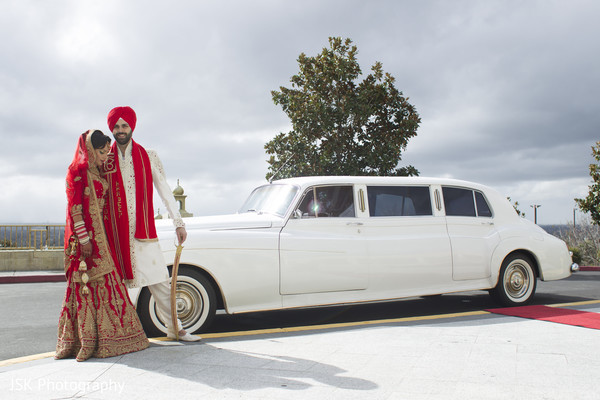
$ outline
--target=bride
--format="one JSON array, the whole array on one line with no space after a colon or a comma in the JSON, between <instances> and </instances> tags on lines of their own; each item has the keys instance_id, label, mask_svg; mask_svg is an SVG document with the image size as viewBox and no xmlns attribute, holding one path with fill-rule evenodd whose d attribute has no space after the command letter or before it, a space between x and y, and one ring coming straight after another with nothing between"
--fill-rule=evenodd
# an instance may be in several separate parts
<instances>
[{"instance_id":1,"label":"bride","mask_svg":"<svg viewBox=\"0 0 600 400\"><path fill-rule=\"evenodd\" d=\"M105 205L109 186L102 174L102 166L110 150L110 138L98 130L90 130L80 135L74 158L68 169L66 180L66 191L68 203L65 232L65 272L67 280L67 288L59 319L58 336L55 358L59 359L76 356L77 361L83 361L91 357L105 358L141 350L147 348L149 344L121 277L115 267L114 258L114 247L108 242L103 221L107 211Z\"/></svg>"}]
</instances>

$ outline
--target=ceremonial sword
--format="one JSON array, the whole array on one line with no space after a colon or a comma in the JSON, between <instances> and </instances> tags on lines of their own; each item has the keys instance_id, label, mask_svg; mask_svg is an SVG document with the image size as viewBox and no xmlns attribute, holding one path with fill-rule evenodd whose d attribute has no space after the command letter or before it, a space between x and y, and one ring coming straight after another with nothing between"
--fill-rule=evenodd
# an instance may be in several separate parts
<instances>
[{"instance_id":1,"label":"ceremonial sword","mask_svg":"<svg viewBox=\"0 0 600 400\"><path fill-rule=\"evenodd\" d=\"M172 269L171 286L171 312L172 326L174 327L175 335L176 340L179 341L179 337L178 316L176 302L177 281L178 269L181 255L183 247L181 244L178 244L176 250L175 257Z\"/></svg>"}]
</instances>

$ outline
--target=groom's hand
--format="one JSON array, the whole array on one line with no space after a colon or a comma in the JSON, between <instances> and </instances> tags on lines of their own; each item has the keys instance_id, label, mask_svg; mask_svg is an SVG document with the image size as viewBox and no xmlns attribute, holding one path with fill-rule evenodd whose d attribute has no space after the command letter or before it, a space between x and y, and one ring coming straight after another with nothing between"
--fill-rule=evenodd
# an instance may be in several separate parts
<instances>
[{"instance_id":1,"label":"groom's hand","mask_svg":"<svg viewBox=\"0 0 600 400\"><path fill-rule=\"evenodd\" d=\"M187 233L185 227L180 227L176 228L176 234L178 239L179 245L183 244L185 241L187 237Z\"/></svg>"}]
</instances>

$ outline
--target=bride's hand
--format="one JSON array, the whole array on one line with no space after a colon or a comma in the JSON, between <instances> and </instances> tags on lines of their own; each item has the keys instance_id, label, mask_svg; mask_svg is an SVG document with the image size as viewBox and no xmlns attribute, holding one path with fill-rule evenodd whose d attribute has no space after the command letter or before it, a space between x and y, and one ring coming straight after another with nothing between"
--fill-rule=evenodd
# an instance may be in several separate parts
<instances>
[{"instance_id":1,"label":"bride's hand","mask_svg":"<svg viewBox=\"0 0 600 400\"><path fill-rule=\"evenodd\" d=\"M90 241L84 245L81 245L81 255L85 258L87 258L91 256L92 254L93 247Z\"/></svg>"}]
</instances>

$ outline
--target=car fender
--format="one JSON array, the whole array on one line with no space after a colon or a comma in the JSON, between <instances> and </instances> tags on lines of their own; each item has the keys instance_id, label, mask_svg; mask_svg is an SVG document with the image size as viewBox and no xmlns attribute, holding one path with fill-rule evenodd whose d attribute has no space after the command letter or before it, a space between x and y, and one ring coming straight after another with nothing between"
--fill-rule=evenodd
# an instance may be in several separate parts
<instances>
[{"instance_id":1,"label":"car fender","mask_svg":"<svg viewBox=\"0 0 600 400\"><path fill-rule=\"evenodd\" d=\"M505 258L510 254L516 252L522 252L530 256L534 261L538 277L543 281L556 280L568 277L571 273L570 268L571 263L571 258L566 245L563 241L551 235L545 234L533 235L529 240L523 240L523 237L510 237L501 241L493 253L491 262L492 268L491 279L491 283L496 284L498 280L500 269ZM557 244L557 242L562 242L562 246Z\"/></svg>"},{"instance_id":2,"label":"car fender","mask_svg":"<svg viewBox=\"0 0 600 400\"><path fill-rule=\"evenodd\" d=\"M501 241L495 249L492 255L491 262L491 271L490 282L492 287L495 287L498 281L501 268L506 257L515 252L521 252L529 256L533 259L538 277L541 275L542 271L541 272L540 262L535 249L531 242L525 243L523 242L522 238L509 238Z\"/></svg>"},{"instance_id":3,"label":"car fender","mask_svg":"<svg viewBox=\"0 0 600 400\"><path fill-rule=\"evenodd\" d=\"M281 296L279 292L279 262L278 235L280 228L259 228L255 229L203 230L190 231L180 259L180 265L187 265L199 269L216 284L213 290L220 293L225 308L228 313L281 308ZM175 253L174 249L163 251L166 260L172 260Z\"/></svg>"}]
</instances>

